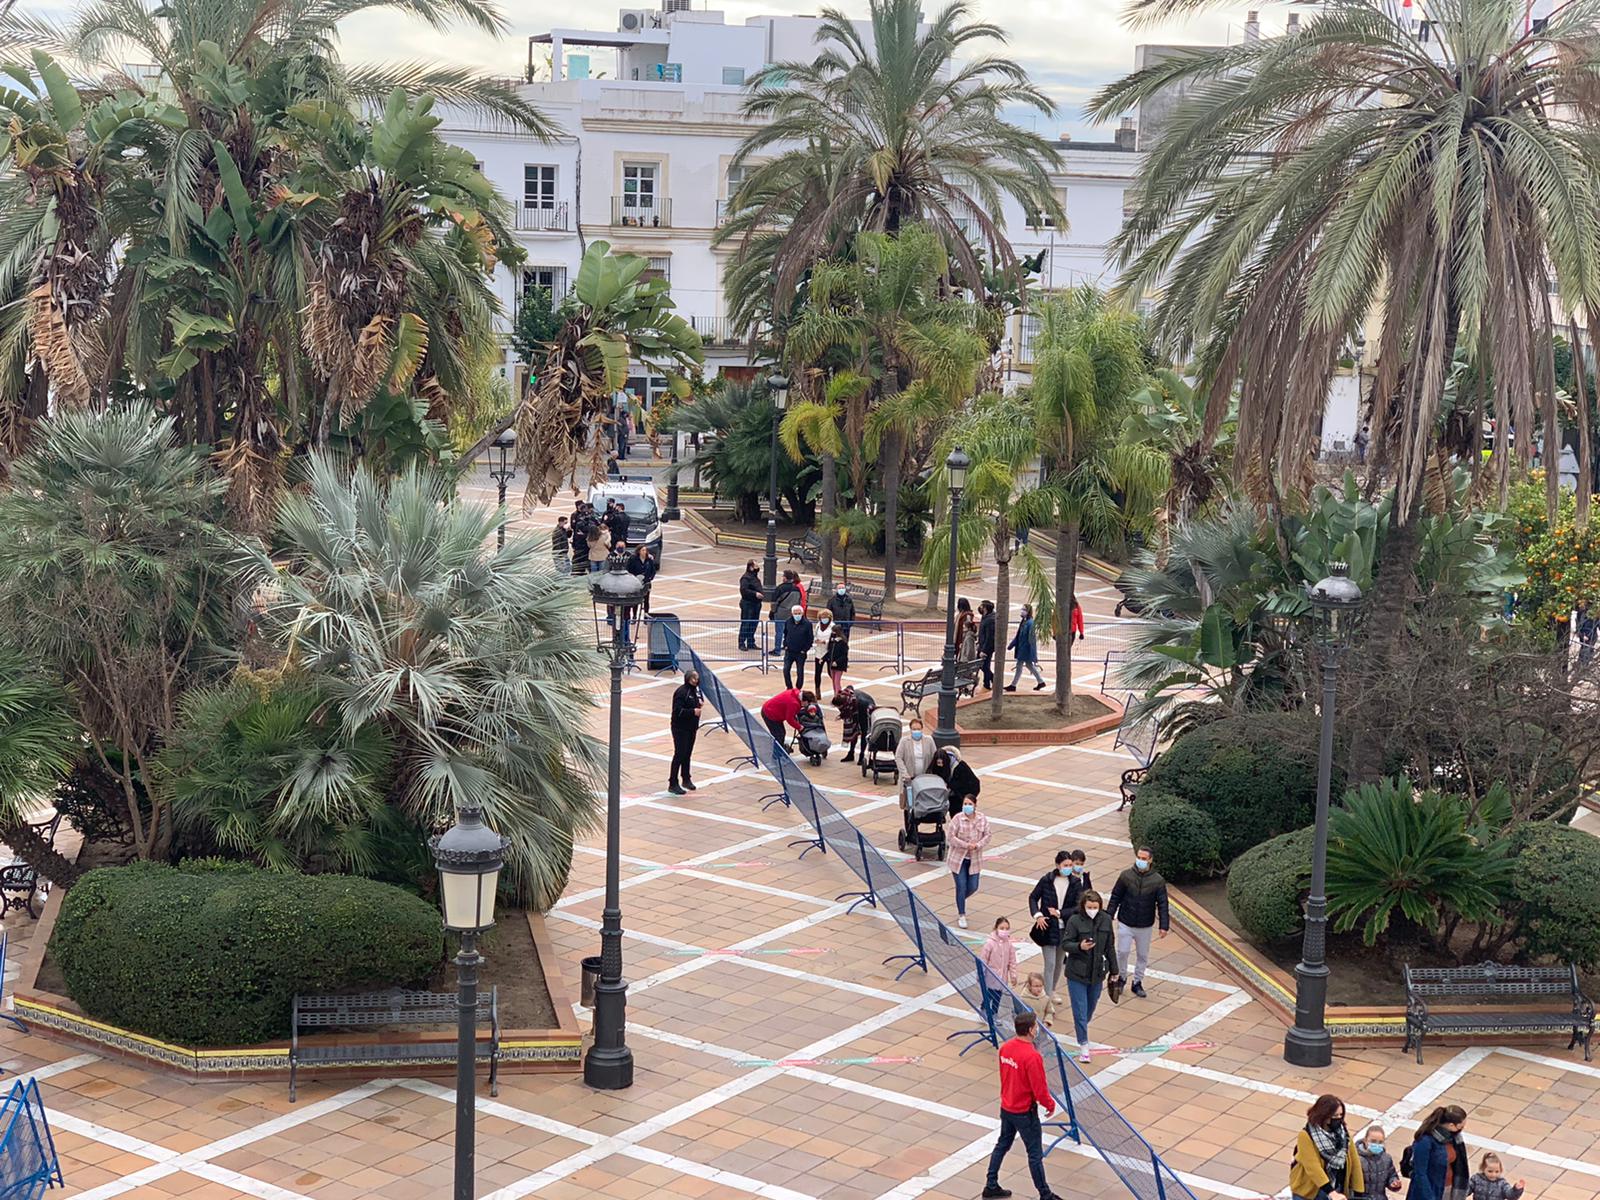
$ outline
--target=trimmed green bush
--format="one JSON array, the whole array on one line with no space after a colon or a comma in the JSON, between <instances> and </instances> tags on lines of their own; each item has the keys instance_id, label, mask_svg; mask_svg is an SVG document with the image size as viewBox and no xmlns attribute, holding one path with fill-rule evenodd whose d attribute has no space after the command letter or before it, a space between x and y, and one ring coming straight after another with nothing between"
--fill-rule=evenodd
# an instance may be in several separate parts
<instances>
[{"instance_id":1,"label":"trimmed green bush","mask_svg":"<svg viewBox=\"0 0 1600 1200\"><path fill-rule=\"evenodd\" d=\"M246 1045L288 1036L293 995L422 985L443 958L444 943L440 913L426 901L395 887L356 877L269 872L244 864L206 860L176 867L147 863L90 871L66 895L49 945L73 999L91 1016L152 1037L187 1045Z\"/></svg>"},{"instance_id":2,"label":"trimmed green bush","mask_svg":"<svg viewBox=\"0 0 1600 1200\"><path fill-rule=\"evenodd\" d=\"M1129 817L1129 837L1134 846L1150 846L1157 869L1168 879L1179 882L1213 876L1219 872L1222 862L1218 829L1210 816L1191 803L1148 785L1141 787Z\"/></svg>"},{"instance_id":3,"label":"trimmed green bush","mask_svg":"<svg viewBox=\"0 0 1600 1200\"><path fill-rule=\"evenodd\" d=\"M1583 970L1600 968L1600 839L1584 831L1549 821L1520 824L1510 836L1515 858L1509 884L1510 906L1527 954L1575 963Z\"/></svg>"},{"instance_id":4,"label":"trimmed green bush","mask_svg":"<svg viewBox=\"0 0 1600 1200\"><path fill-rule=\"evenodd\" d=\"M1314 717L1298 713L1264 712L1222 718L1182 735L1156 759L1143 787L1171 793L1201 808L1211 819L1219 835L1222 861L1229 861L1263 841L1310 823L1315 814L1317 737ZM1332 794L1344 790L1336 768Z\"/></svg>"},{"instance_id":5,"label":"trimmed green bush","mask_svg":"<svg viewBox=\"0 0 1600 1200\"><path fill-rule=\"evenodd\" d=\"M1228 872L1226 897L1236 919L1246 933L1259 942L1273 942L1294 936L1300 931L1303 921L1302 895L1310 877L1313 829L1308 827L1280 835L1249 849L1233 861Z\"/></svg>"}]
</instances>

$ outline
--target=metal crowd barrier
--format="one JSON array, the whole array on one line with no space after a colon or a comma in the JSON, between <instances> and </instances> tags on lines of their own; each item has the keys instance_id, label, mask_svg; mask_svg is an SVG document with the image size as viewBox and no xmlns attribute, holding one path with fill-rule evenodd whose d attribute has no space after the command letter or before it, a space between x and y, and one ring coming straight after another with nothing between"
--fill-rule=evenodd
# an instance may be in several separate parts
<instances>
[{"instance_id":1,"label":"metal crowd barrier","mask_svg":"<svg viewBox=\"0 0 1600 1200\"><path fill-rule=\"evenodd\" d=\"M15 1080L0 1106L0 1196L22 1200L37 1200L50 1186L64 1186L58 1157L36 1080Z\"/></svg>"},{"instance_id":2,"label":"metal crowd barrier","mask_svg":"<svg viewBox=\"0 0 1600 1200\"><path fill-rule=\"evenodd\" d=\"M949 928L854 824L816 787L759 720L722 684L693 645L669 631L668 639L674 662L681 667L684 656L699 673L703 695L750 753L735 760L766 769L781 789L764 800L797 808L815 833L790 844L803 847L801 858L812 850L835 853L863 883L862 888L843 893L835 899L852 901L848 912L865 903L888 911L912 942L915 952L888 956L884 963L905 962L896 979L914 968L936 969L979 1016L980 1026L950 1035L947 1040L968 1039L962 1053L981 1043L996 1045L1001 1041L1000 1011L1009 1002L1012 1016L1030 1009L1005 983L992 975L957 932ZM1055 1034L1039 1025L1036 1039L1044 1056L1061 1119L1046 1123L1056 1134L1046 1147L1046 1153L1067 1138L1092 1145L1138 1200L1196 1200L1190 1190L1072 1060Z\"/></svg>"}]
</instances>

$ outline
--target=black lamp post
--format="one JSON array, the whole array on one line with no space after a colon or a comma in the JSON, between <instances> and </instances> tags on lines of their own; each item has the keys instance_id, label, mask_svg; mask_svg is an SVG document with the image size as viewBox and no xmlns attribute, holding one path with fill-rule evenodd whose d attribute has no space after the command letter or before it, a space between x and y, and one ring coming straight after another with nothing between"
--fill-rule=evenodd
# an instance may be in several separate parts
<instances>
[{"instance_id":1,"label":"black lamp post","mask_svg":"<svg viewBox=\"0 0 1600 1200\"><path fill-rule=\"evenodd\" d=\"M498 489L498 502L501 509L501 519L498 530L497 543L499 548L504 548L506 527L504 508L506 500L508 482L515 477L516 472L509 460L509 456L516 443L516 435L513 429L508 428L495 438L491 445L495 457L492 461L490 475L496 481Z\"/></svg>"},{"instance_id":2,"label":"black lamp post","mask_svg":"<svg viewBox=\"0 0 1600 1200\"><path fill-rule=\"evenodd\" d=\"M786 376L776 373L768 377L767 383L773 406L773 415L771 431L769 484L769 512L766 547L763 569L763 581L769 598L775 593L777 579L776 520L778 508L778 430L787 402L790 381Z\"/></svg>"},{"instance_id":3,"label":"black lamp post","mask_svg":"<svg viewBox=\"0 0 1600 1200\"><path fill-rule=\"evenodd\" d=\"M453 827L430 842L440 877L440 893L445 927L462 935L460 949L455 960L458 972L458 1020L454 1200L473 1200L475 1176L475 1079L478 971L482 959L476 948L478 935L493 926L495 894L507 840L483 824L480 807L459 807Z\"/></svg>"},{"instance_id":4,"label":"black lamp post","mask_svg":"<svg viewBox=\"0 0 1600 1200\"><path fill-rule=\"evenodd\" d=\"M610 651L610 721L608 759L606 878L601 937L601 971L595 989L592 1043L584 1059L584 1080L589 1086L607 1091L629 1088L633 1081L633 1057L625 1039L627 985L622 976L622 934L619 887L620 873L620 810L623 672L632 661L633 647L623 634L624 620L619 614L613 624ZM605 571L590 575L593 601L597 607L636 609L645 603L650 589L642 577L628 573L623 555L612 555Z\"/></svg>"},{"instance_id":5,"label":"black lamp post","mask_svg":"<svg viewBox=\"0 0 1600 1200\"><path fill-rule=\"evenodd\" d=\"M1314 642L1320 652L1323 684L1318 780L1311 884L1307 902L1301 962L1296 966L1296 1020L1285 1036L1284 1057L1289 1064L1306 1067L1327 1067L1332 1063L1332 1041L1325 1024L1328 971L1325 955L1327 925L1325 883L1337 668L1340 660L1350 646L1357 612L1362 602L1362 591L1349 577L1346 563L1331 563L1329 576L1309 590L1308 597L1313 609Z\"/></svg>"},{"instance_id":6,"label":"black lamp post","mask_svg":"<svg viewBox=\"0 0 1600 1200\"><path fill-rule=\"evenodd\" d=\"M679 504L679 473L677 467L679 460L679 434L674 430L671 434L672 441L671 452L671 467L669 471L666 504L661 516L662 521L673 521L682 519Z\"/></svg>"},{"instance_id":7,"label":"black lamp post","mask_svg":"<svg viewBox=\"0 0 1600 1200\"><path fill-rule=\"evenodd\" d=\"M938 699L937 720L934 739L937 746L960 745L960 735L956 727L957 688L956 683L956 660L957 652L955 624L960 512L962 493L971 461L958 445L947 458L945 463L949 479L950 517L950 542L946 613L946 634Z\"/></svg>"}]
</instances>

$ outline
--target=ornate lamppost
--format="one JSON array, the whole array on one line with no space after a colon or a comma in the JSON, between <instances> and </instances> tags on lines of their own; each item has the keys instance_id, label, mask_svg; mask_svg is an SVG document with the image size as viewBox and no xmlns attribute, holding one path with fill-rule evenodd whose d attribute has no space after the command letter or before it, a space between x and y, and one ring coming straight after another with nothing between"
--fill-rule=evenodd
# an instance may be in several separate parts
<instances>
[{"instance_id":1,"label":"ornate lamppost","mask_svg":"<svg viewBox=\"0 0 1600 1200\"><path fill-rule=\"evenodd\" d=\"M957 702L956 669L957 651L955 625L960 512L962 495L971 460L958 445L945 460L949 482L950 522L950 545L946 613L946 633L938 698L937 725L934 734L935 744L941 747L960 744L961 739L955 723Z\"/></svg>"},{"instance_id":2,"label":"ornate lamppost","mask_svg":"<svg viewBox=\"0 0 1600 1200\"><path fill-rule=\"evenodd\" d=\"M767 383L773 406L770 449L769 488L768 496L769 512L765 555L763 569L763 582L769 598L775 593L777 579L776 520L778 508L778 431L787 403L790 382L787 376L776 373L768 377Z\"/></svg>"}]
</instances>

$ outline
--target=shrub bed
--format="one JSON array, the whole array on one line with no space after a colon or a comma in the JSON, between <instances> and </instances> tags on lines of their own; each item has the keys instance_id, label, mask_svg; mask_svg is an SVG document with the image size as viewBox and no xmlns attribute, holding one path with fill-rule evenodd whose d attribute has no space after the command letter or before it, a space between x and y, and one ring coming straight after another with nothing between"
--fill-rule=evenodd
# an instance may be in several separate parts
<instances>
[{"instance_id":1,"label":"shrub bed","mask_svg":"<svg viewBox=\"0 0 1600 1200\"><path fill-rule=\"evenodd\" d=\"M1509 886L1511 906L1524 949L1529 955L1576 963L1583 970L1600 968L1600 840L1587 832L1551 822L1520 824L1510 836L1516 859Z\"/></svg>"},{"instance_id":2,"label":"shrub bed","mask_svg":"<svg viewBox=\"0 0 1600 1200\"><path fill-rule=\"evenodd\" d=\"M1169 793L1191 803L1209 816L1219 837L1221 861L1227 862L1263 841L1307 824L1314 817L1317 773L1315 723L1302 713L1248 713L1211 722L1178 738L1153 764L1143 789ZM1343 787L1336 768L1332 792L1339 795Z\"/></svg>"},{"instance_id":3,"label":"shrub bed","mask_svg":"<svg viewBox=\"0 0 1600 1200\"><path fill-rule=\"evenodd\" d=\"M250 1044L288 1036L293 994L421 985L443 956L444 942L439 911L419 897L388 885L354 877L268 872L243 864L207 861L173 867L149 863L89 871L65 896L49 947L73 998L87 1014L149 1036L186 1045Z\"/></svg>"},{"instance_id":4,"label":"shrub bed","mask_svg":"<svg viewBox=\"0 0 1600 1200\"><path fill-rule=\"evenodd\" d=\"M1217 873L1222 865L1220 833L1211 817L1195 805L1169 792L1153 788L1148 783L1141 787L1129 817L1129 837L1134 847L1147 846L1151 849L1156 867L1166 878L1178 882L1209 877Z\"/></svg>"},{"instance_id":5,"label":"shrub bed","mask_svg":"<svg viewBox=\"0 0 1600 1200\"><path fill-rule=\"evenodd\" d=\"M1302 895L1310 875L1313 829L1308 827L1277 836L1248 850L1234 860L1229 868L1226 889L1228 903L1239 925L1254 939L1264 942L1279 941L1298 934L1303 924Z\"/></svg>"}]
</instances>

